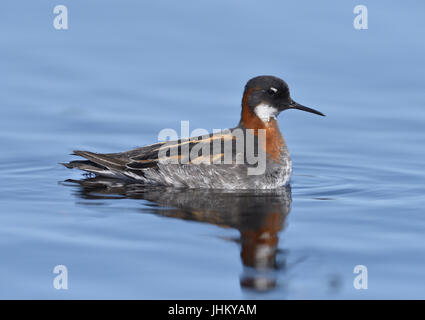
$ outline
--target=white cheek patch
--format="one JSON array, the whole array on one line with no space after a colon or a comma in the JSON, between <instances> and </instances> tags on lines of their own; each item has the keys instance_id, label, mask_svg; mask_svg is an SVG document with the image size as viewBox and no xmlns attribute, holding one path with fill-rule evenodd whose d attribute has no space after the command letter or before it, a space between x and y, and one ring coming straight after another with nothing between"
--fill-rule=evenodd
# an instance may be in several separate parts
<instances>
[{"instance_id":1,"label":"white cheek patch","mask_svg":"<svg viewBox=\"0 0 425 320\"><path fill-rule=\"evenodd\" d=\"M260 104L256 106L254 110L256 115L264 122L266 123L270 121L270 118L276 118L278 111L276 108L271 106L267 104Z\"/></svg>"}]
</instances>

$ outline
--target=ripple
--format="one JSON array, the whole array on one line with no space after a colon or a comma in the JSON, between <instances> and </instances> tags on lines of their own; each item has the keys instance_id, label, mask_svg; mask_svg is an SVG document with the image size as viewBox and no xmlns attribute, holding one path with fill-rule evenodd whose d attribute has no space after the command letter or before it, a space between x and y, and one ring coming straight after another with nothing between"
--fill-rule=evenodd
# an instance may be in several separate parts
<instances>
[{"instance_id":1,"label":"ripple","mask_svg":"<svg viewBox=\"0 0 425 320\"><path fill-rule=\"evenodd\" d=\"M359 200L401 199L405 199L419 193L420 189L421 178L410 172L395 167L367 165L332 163L327 160L322 162L310 162L307 160L302 159L298 161L294 161L294 172L291 183L294 195L300 197L321 200L354 199Z\"/></svg>"}]
</instances>

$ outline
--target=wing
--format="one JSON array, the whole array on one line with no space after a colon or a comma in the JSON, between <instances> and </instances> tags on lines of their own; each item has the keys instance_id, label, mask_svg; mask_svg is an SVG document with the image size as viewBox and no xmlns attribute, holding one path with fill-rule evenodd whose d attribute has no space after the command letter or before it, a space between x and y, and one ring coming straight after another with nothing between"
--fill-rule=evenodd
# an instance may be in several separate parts
<instances>
[{"instance_id":1,"label":"wing","mask_svg":"<svg viewBox=\"0 0 425 320\"><path fill-rule=\"evenodd\" d=\"M80 156L88 160L82 160L72 161L68 163L61 163L68 168L76 168L102 176L118 177L122 178L137 175L143 176L143 170L149 168L156 169L161 161L167 162L171 160L178 160L178 163L198 164L205 163L217 163L223 160L226 148L230 148L234 151L235 138L232 133L233 129L222 133L218 133L167 142L162 142L120 153L113 153L103 154L77 150L72 152L75 155ZM230 152L230 161L234 161L235 156L234 152ZM131 173L129 176L125 173Z\"/></svg>"},{"instance_id":2,"label":"wing","mask_svg":"<svg viewBox=\"0 0 425 320\"><path fill-rule=\"evenodd\" d=\"M218 133L184 139L158 144L148 153L147 152L129 157L130 161L126 165L126 169L137 170L142 170L146 168L151 168L157 166L159 162L166 163L191 164L209 164L220 163L224 157L225 149L234 150L235 138L230 130L224 133ZM230 162L234 160L234 154L230 153Z\"/></svg>"}]
</instances>

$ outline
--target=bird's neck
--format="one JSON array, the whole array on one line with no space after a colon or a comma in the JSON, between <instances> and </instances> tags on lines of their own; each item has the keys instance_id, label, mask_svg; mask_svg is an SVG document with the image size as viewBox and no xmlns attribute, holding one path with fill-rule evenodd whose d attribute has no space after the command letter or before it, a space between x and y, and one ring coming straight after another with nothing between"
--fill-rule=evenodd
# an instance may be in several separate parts
<instances>
[{"instance_id":1,"label":"bird's neck","mask_svg":"<svg viewBox=\"0 0 425 320\"><path fill-rule=\"evenodd\" d=\"M266 138L266 143L265 150L267 153L267 157L275 162L279 162L281 154L286 148L286 143L282 134L281 134L277 120L273 117L268 120L269 121L264 121L257 116L247 104L248 103L243 103L242 108L242 112L241 117L240 126L246 129L252 129L257 137L259 129L265 130Z\"/></svg>"}]
</instances>

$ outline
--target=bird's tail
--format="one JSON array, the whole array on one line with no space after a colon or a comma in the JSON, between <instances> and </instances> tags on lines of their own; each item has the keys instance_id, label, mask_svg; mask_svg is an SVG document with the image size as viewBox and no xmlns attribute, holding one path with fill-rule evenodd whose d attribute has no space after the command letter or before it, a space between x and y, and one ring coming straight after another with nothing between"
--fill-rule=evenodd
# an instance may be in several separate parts
<instances>
[{"instance_id":1,"label":"bird's tail","mask_svg":"<svg viewBox=\"0 0 425 320\"><path fill-rule=\"evenodd\" d=\"M80 160L72 161L68 163L60 163L70 169L76 168L88 172L93 173L97 175L111 177L117 177L117 175L122 175L118 172L122 172L125 168L125 161L111 154L100 154L94 153L87 151L81 151L77 150L73 151L73 155L80 156L88 160Z\"/></svg>"}]
</instances>

